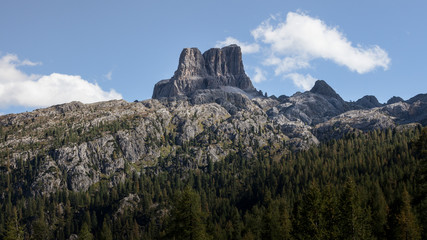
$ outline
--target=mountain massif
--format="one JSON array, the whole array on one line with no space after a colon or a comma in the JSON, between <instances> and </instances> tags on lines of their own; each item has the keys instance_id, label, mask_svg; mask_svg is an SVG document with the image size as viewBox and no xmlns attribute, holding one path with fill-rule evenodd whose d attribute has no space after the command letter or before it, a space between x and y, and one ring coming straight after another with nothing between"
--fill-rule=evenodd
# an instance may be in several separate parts
<instances>
[{"instance_id":1,"label":"mountain massif","mask_svg":"<svg viewBox=\"0 0 427 240\"><path fill-rule=\"evenodd\" d=\"M291 96L267 97L255 89L244 70L240 47L235 44L219 49L215 47L202 54L195 48L187 48L182 51L177 70L171 79L159 81L154 88L153 99L130 103L122 100L85 104L73 102L25 113L0 116L0 157L8 162L9 168L18 168L20 163L36 159L40 161L31 184L31 194L51 193L59 189L64 188L76 191L84 190L104 178L110 179L111 184L116 184L126 177L128 168L133 171L158 165L161 158L174 159L191 168L206 165L208 159L216 161L235 151L234 146L239 143L247 146L245 155L256 155L255 147L267 146L273 150L279 146L289 146L293 149L305 149L322 141L339 138L348 133L359 133L376 129L409 127L415 124L425 125L427 121L427 94L420 94L406 101L394 96L387 104L380 104L374 96L366 96L355 102L346 102L323 80L318 80L310 91L295 94ZM197 141L198 145L184 150L185 146Z\"/></svg>"},{"instance_id":2,"label":"mountain massif","mask_svg":"<svg viewBox=\"0 0 427 240\"><path fill-rule=\"evenodd\" d=\"M351 136L356 138L372 131L393 130L393 134L418 129L427 123L427 94L420 94L408 100L393 96L386 104L379 103L375 96L365 96L355 102L346 102L324 80L318 80L310 91L296 93L291 96L268 97L254 87L245 72L240 47L234 44L223 48L213 48L202 54L197 48L185 48L180 55L178 68L170 79L160 81L154 87L152 99L132 102L117 100L87 104L73 102L35 110L30 112L0 116L0 173L5 176L12 173L13 179L1 179L3 190L12 188L18 191L16 199L10 200L3 192L0 196L1 208L6 202L31 197L48 197L64 191L79 193L104 185L112 189L137 176L204 169L208 169L215 163L219 164L233 156L239 159L264 159L265 155L274 162L298 152ZM131 195L116 199L114 207L115 216L139 202L141 195ZM79 226L65 234L67 238L81 228ZM137 222L138 226L146 223Z\"/></svg>"}]
</instances>

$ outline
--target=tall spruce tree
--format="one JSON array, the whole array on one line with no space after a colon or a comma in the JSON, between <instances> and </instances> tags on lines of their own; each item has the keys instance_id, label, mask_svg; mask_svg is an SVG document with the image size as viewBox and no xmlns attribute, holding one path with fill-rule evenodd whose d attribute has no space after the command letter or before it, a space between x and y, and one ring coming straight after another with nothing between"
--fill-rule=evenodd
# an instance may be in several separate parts
<instances>
[{"instance_id":1,"label":"tall spruce tree","mask_svg":"<svg viewBox=\"0 0 427 240\"><path fill-rule=\"evenodd\" d=\"M18 219L17 214L16 208L13 208L12 213L12 215L10 216L6 226L6 232L4 238L4 240L23 240L24 238L24 233L23 228L20 224Z\"/></svg>"},{"instance_id":2,"label":"tall spruce tree","mask_svg":"<svg viewBox=\"0 0 427 240\"><path fill-rule=\"evenodd\" d=\"M94 237L90 231L89 226L85 221L82 226L80 231L78 235L78 239L81 240L93 240L94 238Z\"/></svg>"},{"instance_id":3,"label":"tall spruce tree","mask_svg":"<svg viewBox=\"0 0 427 240\"><path fill-rule=\"evenodd\" d=\"M397 224L396 235L397 239L410 240L417 240L421 239L420 229L418 225L417 220L413 212L410 201L411 201L409 194L405 187L402 194L402 204L400 212L396 217L397 219Z\"/></svg>"},{"instance_id":4,"label":"tall spruce tree","mask_svg":"<svg viewBox=\"0 0 427 240\"><path fill-rule=\"evenodd\" d=\"M322 203L321 194L319 187L316 183L312 182L307 191L303 196L301 203L297 206L296 227L294 233L297 239L321 239L321 227L323 224L321 214L321 208Z\"/></svg>"},{"instance_id":5,"label":"tall spruce tree","mask_svg":"<svg viewBox=\"0 0 427 240\"><path fill-rule=\"evenodd\" d=\"M374 187L372 196L371 200L372 212L372 227L373 233L377 239L385 239L386 237L387 218L388 210L387 202L386 201L383 193L380 186L379 186L378 182L376 182Z\"/></svg>"},{"instance_id":6,"label":"tall spruce tree","mask_svg":"<svg viewBox=\"0 0 427 240\"><path fill-rule=\"evenodd\" d=\"M179 193L173 203L171 211L171 219L169 231L169 237L178 240L191 240L208 239L205 227L204 217L201 208L200 199L197 193L188 187L187 187L180 193Z\"/></svg>"},{"instance_id":7,"label":"tall spruce tree","mask_svg":"<svg viewBox=\"0 0 427 240\"><path fill-rule=\"evenodd\" d=\"M33 234L31 237L32 239L37 240L44 240L49 239L49 229L47 224L45 220L44 213L43 208L38 219L33 222Z\"/></svg>"},{"instance_id":8,"label":"tall spruce tree","mask_svg":"<svg viewBox=\"0 0 427 240\"><path fill-rule=\"evenodd\" d=\"M355 184L353 179L349 178L345 184L343 191L341 194L339 203L340 209L339 225L341 234L340 235L340 239L354 239L352 240L361 239L371 239L370 217L370 212L362 208L361 204L361 200Z\"/></svg>"},{"instance_id":9,"label":"tall spruce tree","mask_svg":"<svg viewBox=\"0 0 427 240\"><path fill-rule=\"evenodd\" d=\"M107 219L108 218L104 218L100 235L100 239L103 240L111 240L113 239L112 230L111 232L111 227Z\"/></svg>"}]
</instances>

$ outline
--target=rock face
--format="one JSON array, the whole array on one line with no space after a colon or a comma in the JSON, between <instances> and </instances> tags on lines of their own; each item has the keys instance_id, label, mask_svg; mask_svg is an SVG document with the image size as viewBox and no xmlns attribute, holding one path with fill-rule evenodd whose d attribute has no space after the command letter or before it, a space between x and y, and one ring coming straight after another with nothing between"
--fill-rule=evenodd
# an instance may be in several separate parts
<instances>
[{"instance_id":1,"label":"rock face","mask_svg":"<svg viewBox=\"0 0 427 240\"><path fill-rule=\"evenodd\" d=\"M399 102L404 102L404 101L401 97L395 96L394 96L387 101L387 104L391 104Z\"/></svg>"},{"instance_id":2,"label":"rock face","mask_svg":"<svg viewBox=\"0 0 427 240\"><path fill-rule=\"evenodd\" d=\"M427 94L419 94L415 96L406 101L406 102L411 104L417 102L427 102Z\"/></svg>"},{"instance_id":3,"label":"rock face","mask_svg":"<svg viewBox=\"0 0 427 240\"><path fill-rule=\"evenodd\" d=\"M310 91L302 93L297 93L287 99L278 106L280 112L290 120L293 121L299 120L309 125L314 125L318 123L323 122L346 111L350 110L350 108L346 102L323 80L318 80Z\"/></svg>"},{"instance_id":4,"label":"rock face","mask_svg":"<svg viewBox=\"0 0 427 240\"><path fill-rule=\"evenodd\" d=\"M166 97L192 96L197 90L216 89L221 89L221 87L234 87L249 93L255 93L256 91L244 70L242 59L242 55L240 47L236 45L231 45L220 49L215 47L202 54L197 48L185 48L181 53L179 60L178 68L171 79L163 80L157 83L154 88L153 97L155 99Z\"/></svg>"},{"instance_id":5,"label":"rock face","mask_svg":"<svg viewBox=\"0 0 427 240\"><path fill-rule=\"evenodd\" d=\"M367 95L356 101L356 104L362 107L363 108L373 108L382 106L382 104L378 102L377 98L375 96L369 95Z\"/></svg>"},{"instance_id":6,"label":"rock face","mask_svg":"<svg viewBox=\"0 0 427 240\"><path fill-rule=\"evenodd\" d=\"M343 101L343 99L337 94L333 88L328 85L324 80L317 80L315 83L315 84L311 90L310 91L311 93L318 94L328 97Z\"/></svg>"}]
</instances>

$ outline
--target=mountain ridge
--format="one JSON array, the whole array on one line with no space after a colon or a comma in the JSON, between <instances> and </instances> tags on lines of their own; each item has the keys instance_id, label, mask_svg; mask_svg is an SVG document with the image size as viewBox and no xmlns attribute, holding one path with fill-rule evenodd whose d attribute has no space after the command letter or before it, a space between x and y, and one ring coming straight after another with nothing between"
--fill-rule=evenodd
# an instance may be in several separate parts
<instances>
[{"instance_id":1,"label":"mountain ridge","mask_svg":"<svg viewBox=\"0 0 427 240\"><path fill-rule=\"evenodd\" d=\"M207 50L203 55L196 48L184 49L177 70L172 78L158 82L153 91L155 98L143 101L129 102L117 100L87 104L73 102L35 110L31 112L0 116L0 159L7 159L7 167L2 165L0 169L16 169L26 162L38 162L37 166L32 175L31 195L46 195L61 189L81 191L104 179L114 186L133 173L153 168L159 168L165 171L175 168L195 168L206 165L211 161L219 161L245 146L244 155L248 158L255 156L259 148L284 154L288 151L306 149L321 142L339 138L349 133L358 134L377 129L414 127L427 124L427 94L419 94L405 101L395 98L391 104L379 104L374 96L366 96L355 102L346 102L323 80L318 80L310 91L296 93L292 96L266 97L254 88L249 78L244 71L240 47L234 45L220 49Z\"/></svg>"}]
</instances>

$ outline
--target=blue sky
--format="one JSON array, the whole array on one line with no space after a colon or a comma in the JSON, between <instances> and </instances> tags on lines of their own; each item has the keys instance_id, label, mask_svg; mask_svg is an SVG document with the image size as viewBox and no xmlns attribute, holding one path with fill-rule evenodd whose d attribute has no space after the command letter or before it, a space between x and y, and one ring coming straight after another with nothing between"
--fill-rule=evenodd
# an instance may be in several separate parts
<instances>
[{"instance_id":1,"label":"blue sky","mask_svg":"<svg viewBox=\"0 0 427 240\"><path fill-rule=\"evenodd\" d=\"M180 52L184 47L197 47L203 52L210 48L238 41L244 48L243 59L247 73L254 82L255 87L271 95L291 95L297 91L303 91L311 87L315 79L324 79L346 100L356 100L365 95L376 95L380 102L386 102L392 95L407 99L419 93L427 93L426 59L427 54L426 1L251 1L245 0L207 1L39 1L3 0L0 4L0 114L21 112L74 100L89 102L118 98L122 98L128 101L150 99L155 83L162 79L170 78L176 69Z\"/></svg>"}]
</instances>

